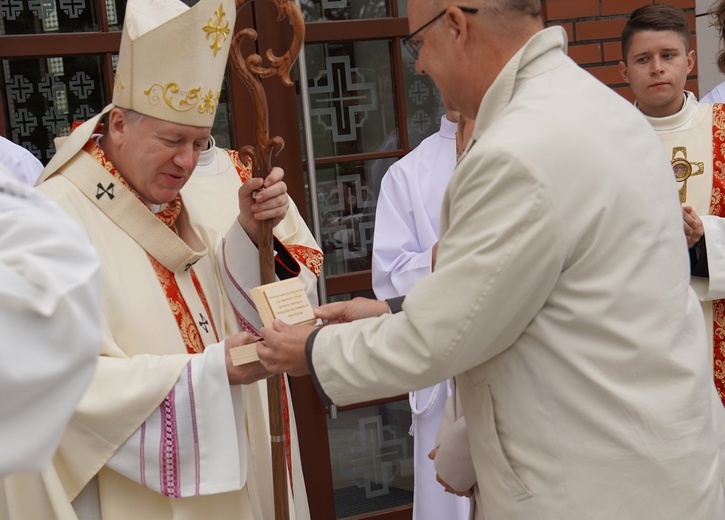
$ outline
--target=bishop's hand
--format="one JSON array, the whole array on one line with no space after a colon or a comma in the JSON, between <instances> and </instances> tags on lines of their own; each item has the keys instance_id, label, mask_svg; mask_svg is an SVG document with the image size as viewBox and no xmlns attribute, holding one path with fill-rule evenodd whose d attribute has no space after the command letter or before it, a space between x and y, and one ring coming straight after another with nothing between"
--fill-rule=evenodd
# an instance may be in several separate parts
<instances>
[{"instance_id":1,"label":"bishop's hand","mask_svg":"<svg viewBox=\"0 0 725 520\"><path fill-rule=\"evenodd\" d=\"M230 351L231 348L247 344L254 343L257 339L255 336L247 332L243 332L225 338L225 358L228 377L230 385L249 384L268 377L271 375L259 361L243 364L236 367L232 362Z\"/></svg>"},{"instance_id":2,"label":"bishop's hand","mask_svg":"<svg viewBox=\"0 0 725 520\"><path fill-rule=\"evenodd\" d=\"M259 228L259 221L271 219L273 228L284 218L289 207L289 199L286 185L283 181L284 172L280 167L274 167L265 179L257 178L251 178L243 184L238 193L240 210L238 221L248 235L253 241L258 242Z\"/></svg>"}]
</instances>

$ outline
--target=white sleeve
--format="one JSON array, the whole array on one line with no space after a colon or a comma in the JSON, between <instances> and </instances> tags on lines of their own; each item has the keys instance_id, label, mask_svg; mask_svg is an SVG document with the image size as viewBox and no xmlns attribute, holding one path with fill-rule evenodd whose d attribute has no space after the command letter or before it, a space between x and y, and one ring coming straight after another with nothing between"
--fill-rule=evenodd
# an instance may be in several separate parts
<instances>
[{"instance_id":1,"label":"white sleeve","mask_svg":"<svg viewBox=\"0 0 725 520\"><path fill-rule=\"evenodd\" d=\"M222 281L227 295L233 307L237 319L241 327L248 332L258 335L258 331L263 325L249 292L253 288L260 285L260 274L257 248L240 225L236 222L229 230L224 239L220 242L217 257ZM247 261L237 261L237 259L247 259ZM250 257L256 260L249 263Z\"/></svg>"},{"instance_id":2,"label":"white sleeve","mask_svg":"<svg viewBox=\"0 0 725 520\"><path fill-rule=\"evenodd\" d=\"M709 279L693 277L693 287L701 301L715 300L725 298L725 218L709 215L705 215L700 217L703 223L705 234L709 275Z\"/></svg>"},{"instance_id":3,"label":"white sleeve","mask_svg":"<svg viewBox=\"0 0 725 520\"><path fill-rule=\"evenodd\" d=\"M217 253L217 259L224 288L233 308L238 322L245 331L258 335L262 322L250 295L250 290L260 285L259 253L257 248L240 225L235 221L220 244ZM282 233L275 226L275 234L288 250L295 239L295 244L304 248L321 262L322 256L308 229L291 232L289 224ZM313 306L317 306L318 300L317 295L316 274L302 264L299 277L305 286L308 298ZM298 249L291 254L299 264L299 254L305 255ZM304 224L301 217L296 222ZM295 224L294 228L299 230L299 225ZM302 237L309 237L308 241Z\"/></svg>"},{"instance_id":4,"label":"white sleeve","mask_svg":"<svg viewBox=\"0 0 725 520\"><path fill-rule=\"evenodd\" d=\"M19 157L18 158L14 165L14 173L21 178L23 182L32 187L39 177L43 169L43 165L35 156L28 152Z\"/></svg>"},{"instance_id":5,"label":"white sleeve","mask_svg":"<svg viewBox=\"0 0 725 520\"><path fill-rule=\"evenodd\" d=\"M237 392L229 385L225 363L224 341L207 347L203 354L193 356L171 393L132 436L120 447L108 462L107 466L140 484L166 496L185 497L220 493L242 489L246 481L246 442L245 413L241 392Z\"/></svg>"},{"instance_id":6,"label":"white sleeve","mask_svg":"<svg viewBox=\"0 0 725 520\"><path fill-rule=\"evenodd\" d=\"M375 232L373 240L372 275L373 289L377 298L381 300L407 294L417 280L431 273L432 267L432 247L422 247L416 228L414 210L410 197L410 188L404 180L404 175L396 175L398 171L394 164L384 176L376 209Z\"/></svg>"},{"instance_id":7,"label":"white sleeve","mask_svg":"<svg viewBox=\"0 0 725 520\"><path fill-rule=\"evenodd\" d=\"M18 184L4 168L0 170L0 328L4 336L0 344L0 436L0 476L13 472L41 471L47 467L73 410L92 377L100 348L100 316L99 261L84 232L60 208L30 187Z\"/></svg>"},{"instance_id":8,"label":"white sleeve","mask_svg":"<svg viewBox=\"0 0 725 520\"><path fill-rule=\"evenodd\" d=\"M701 103L721 103L725 101L725 82L719 84L710 91L704 96L700 100Z\"/></svg>"}]
</instances>

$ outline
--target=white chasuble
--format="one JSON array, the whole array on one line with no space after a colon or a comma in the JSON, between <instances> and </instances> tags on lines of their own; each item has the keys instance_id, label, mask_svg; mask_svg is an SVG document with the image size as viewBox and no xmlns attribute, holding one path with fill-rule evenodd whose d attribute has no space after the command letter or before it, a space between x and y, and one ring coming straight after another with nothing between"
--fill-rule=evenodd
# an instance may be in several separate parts
<instances>
[{"instance_id":1,"label":"white chasuble","mask_svg":"<svg viewBox=\"0 0 725 520\"><path fill-rule=\"evenodd\" d=\"M657 118L645 116L658 134L673 165L682 202L693 207L703 223L707 250L707 261L709 268L709 278L692 276L691 284L701 302L709 338L709 345L714 346L714 369L721 393L722 383L725 379L725 367L716 360L723 357L725 352L718 354L718 344L722 342L722 338L718 341L716 331L722 328L725 324L713 311L713 303L725 297L725 270L719 266L725 266L725 220L718 213L718 207L722 207L722 193L719 187L722 183L722 149L714 158L714 149L717 140L713 130L716 120L712 104L698 103L693 93L686 92L684 105L679 112L667 117ZM717 172L720 177L715 177L715 164L719 164Z\"/></svg>"},{"instance_id":2,"label":"white chasuble","mask_svg":"<svg viewBox=\"0 0 725 520\"><path fill-rule=\"evenodd\" d=\"M239 329L219 280L215 252L218 238L215 232L193 224L183 207L176 223L178 235L161 222L140 200L83 150L39 187L84 226L101 257L103 336L98 372L69 425L53 464L68 500L74 500L90 481L98 486L97 499L103 519L152 518L156 519L229 518L263 518L263 509L270 507L271 495L264 490L271 481L271 462L260 423L264 420L257 385L229 386L224 366L223 345L214 345ZM172 273L192 319L207 353L190 354L149 255ZM207 302L203 301L192 277L192 270ZM48 511L38 518L61 518ZM243 232L234 236L250 241Z\"/></svg>"},{"instance_id":3,"label":"white chasuble","mask_svg":"<svg viewBox=\"0 0 725 520\"><path fill-rule=\"evenodd\" d=\"M235 151L222 149L212 145L210 149L201 152L197 168L181 192L185 204L191 213L199 216L197 220L219 231L224 231L235 221L239 213L238 190L251 175L251 169L242 165ZM238 237L234 240L230 240L236 233L245 234L238 226L231 230L222 245L219 257L221 273L237 319L242 327L256 335L262 325L261 320L247 289L259 285L258 251L253 244ZM317 284L322 264L322 252L300 214L293 200L289 198L290 206L285 217L273 230L274 236L289 252L300 265L299 277L313 306L318 305ZM291 466L290 493L290 516L299 520L309 518L309 509L301 463L294 411L293 407L288 405L290 442L288 462ZM269 435L267 396L267 381L260 381L258 385L261 394L265 419L265 432ZM291 403L289 384L285 384L287 403ZM228 261L235 258L247 259L245 263Z\"/></svg>"}]
</instances>

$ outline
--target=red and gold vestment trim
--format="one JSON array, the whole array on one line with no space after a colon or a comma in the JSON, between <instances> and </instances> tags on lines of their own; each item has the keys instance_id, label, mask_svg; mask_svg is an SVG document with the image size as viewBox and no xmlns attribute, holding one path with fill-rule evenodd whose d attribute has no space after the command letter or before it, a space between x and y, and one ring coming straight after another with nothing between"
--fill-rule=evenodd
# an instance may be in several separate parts
<instances>
[{"instance_id":1,"label":"red and gold vestment trim","mask_svg":"<svg viewBox=\"0 0 725 520\"><path fill-rule=\"evenodd\" d=\"M712 137L713 151L713 172L712 193L709 214L720 217L725 217L725 111L722 104L718 103L713 105L713 124ZM725 406L725 299L713 300L713 341L714 363L714 378L716 387L721 400Z\"/></svg>"}]
</instances>

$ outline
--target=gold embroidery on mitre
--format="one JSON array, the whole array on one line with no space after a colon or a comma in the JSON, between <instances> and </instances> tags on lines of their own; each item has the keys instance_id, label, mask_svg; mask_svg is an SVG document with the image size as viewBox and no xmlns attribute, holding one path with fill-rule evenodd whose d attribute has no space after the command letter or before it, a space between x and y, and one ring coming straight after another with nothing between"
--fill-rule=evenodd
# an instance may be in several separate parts
<instances>
[{"instance_id":1,"label":"gold embroidery on mitre","mask_svg":"<svg viewBox=\"0 0 725 520\"><path fill-rule=\"evenodd\" d=\"M210 114L214 114L217 108L221 93L220 89L215 96L211 89L210 89L206 95L205 95L200 104L198 110L200 114L204 114L206 111Z\"/></svg>"},{"instance_id":2,"label":"gold embroidery on mitre","mask_svg":"<svg viewBox=\"0 0 725 520\"><path fill-rule=\"evenodd\" d=\"M186 112L192 109L199 104L202 100L200 95L201 87L193 88L187 91L182 90L177 83L172 82L164 86L157 84L153 85L143 93L148 97L150 105L158 105L161 99L172 109L179 112Z\"/></svg>"},{"instance_id":3,"label":"gold embroidery on mitre","mask_svg":"<svg viewBox=\"0 0 725 520\"><path fill-rule=\"evenodd\" d=\"M120 75L117 70L114 76L114 91L118 91L119 93L125 89L125 87L123 83Z\"/></svg>"},{"instance_id":4,"label":"gold embroidery on mitre","mask_svg":"<svg viewBox=\"0 0 725 520\"><path fill-rule=\"evenodd\" d=\"M671 163L677 183L683 183L679 190L680 202L685 204L687 192L687 181L692 176L700 175L704 173L704 162L691 162L688 160L686 147L674 147L672 150L672 156ZM697 170L693 170L693 167L697 167Z\"/></svg>"},{"instance_id":5,"label":"gold embroidery on mitre","mask_svg":"<svg viewBox=\"0 0 725 520\"><path fill-rule=\"evenodd\" d=\"M213 11L218 18L214 21L210 18L208 22L202 29L206 34L206 40L213 36L214 40L210 47L213 51L214 58L221 49L224 42L230 33L229 22L224 20L226 14L223 8L223 4L220 4L219 9Z\"/></svg>"}]
</instances>

